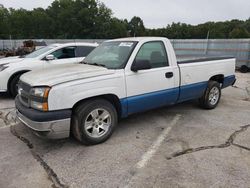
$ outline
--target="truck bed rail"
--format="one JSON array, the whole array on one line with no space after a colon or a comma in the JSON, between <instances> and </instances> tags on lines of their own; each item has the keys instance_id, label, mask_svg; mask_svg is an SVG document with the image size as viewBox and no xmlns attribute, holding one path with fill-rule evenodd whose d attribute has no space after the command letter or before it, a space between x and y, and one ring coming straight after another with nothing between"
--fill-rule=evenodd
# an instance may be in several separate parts
<instances>
[{"instance_id":1,"label":"truck bed rail","mask_svg":"<svg viewBox=\"0 0 250 188\"><path fill-rule=\"evenodd\" d=\"M223 56L225 57L202 57L196 58L185 60L178 60L177 63L180 64L196 63L201 62L209 61L222 60L230 59L234 59L236 57L227 57Z\"/></svg>"}]
</instances>

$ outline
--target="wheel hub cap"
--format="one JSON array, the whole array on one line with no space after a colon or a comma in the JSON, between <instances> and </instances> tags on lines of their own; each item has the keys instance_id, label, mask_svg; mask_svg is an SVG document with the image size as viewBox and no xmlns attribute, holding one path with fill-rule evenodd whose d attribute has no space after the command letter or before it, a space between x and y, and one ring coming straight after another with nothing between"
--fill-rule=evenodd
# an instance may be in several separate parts
<instances>
[{"instance_id":1,"label":"wheel hub cap","mask_svg":"<svg viewBox=\"0 0 250 188\"><path fill-rule=\"evenodd\" d=\"M217 87L213 87L210 91L209 96L209 103L212 105L214 105L218 102L219 98L219 89Z\"/></svg>"},{"instance_id":2,"label":"wheel hub cap","mask_svg":"<svg viewBox=\"0 0 250 188\"><path fill-rule=\"evenodd\" d=\"M110 113L107 110L100 108L92 111L88 114L86 120L85 119L85 124L84 126L85 130L89 136L94 138L98 138L106 134L109 129L111 125L111 117Z\"/></svg>"}]
</instances>

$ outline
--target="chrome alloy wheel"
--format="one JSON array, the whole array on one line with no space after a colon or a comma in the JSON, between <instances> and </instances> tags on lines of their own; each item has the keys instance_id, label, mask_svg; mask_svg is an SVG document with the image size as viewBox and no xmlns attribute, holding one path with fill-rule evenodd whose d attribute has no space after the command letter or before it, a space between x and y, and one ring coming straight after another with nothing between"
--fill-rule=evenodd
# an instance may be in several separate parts
<instances>
[{"instance_id":1,"label":"chrome alloy wheel","mask_svg":"<svg viewBox=\"0 0 250 188\"><path fill-rule=\"evenodd\" d=\"M107 110L100 108L99 108L90 112L87 116L84 126L86 132L90 137L97 138L101 137L106 134L109 130L111 125L111 115Z\"/></svg>"},{"instance_id":2,"label":"chrome alloy wheel","mask_svg":"<svg viewBox=\"0 0 250 188\"><path fill-rule=\"evenodd\" d=\"M209 102L211 105L215 105L218 101L219 100L220 92L218 88L216 87L214 87L210 90L209 95Z\"/></svg>"}]
</instances>

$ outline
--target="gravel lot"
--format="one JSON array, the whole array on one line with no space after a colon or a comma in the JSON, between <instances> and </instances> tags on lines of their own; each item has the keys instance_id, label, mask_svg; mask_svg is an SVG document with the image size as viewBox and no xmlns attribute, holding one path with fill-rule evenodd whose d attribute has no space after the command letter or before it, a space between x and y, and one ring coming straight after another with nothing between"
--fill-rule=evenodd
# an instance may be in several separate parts
<instances>
[{"instance_id":1,"label":"gravel lot","mask_svg":"<svg viewBox=\"0 0 250 188\"><path fill-rule=\"evenodd\" d=\"M219 106L214 110L209 111L200 109L195 101L164 108L135 115L121 121L113 136L105 143L100 145L87 147L80 144L72 138L54 141L43 140L35 136L23 125L15 120L14 101L6 94L0 94L0 138L1 144L0 161L0 187L23 187L27 188L40 187L105 187L109 188L118 187L214 187L249 187L250 182L250 74L237 73L237 81L236 86L225 89Z\"/></svg>"}]
</instances>

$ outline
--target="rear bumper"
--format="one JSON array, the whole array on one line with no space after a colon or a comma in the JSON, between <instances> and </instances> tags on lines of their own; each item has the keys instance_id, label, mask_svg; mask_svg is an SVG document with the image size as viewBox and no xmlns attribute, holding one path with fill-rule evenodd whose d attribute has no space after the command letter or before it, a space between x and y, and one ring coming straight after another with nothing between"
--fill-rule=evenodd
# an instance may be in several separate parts
<instances>
[{"instance_id":1,"label":"rear bumper","mask_svg":"<svg viewBox=\"0 0 250 188\"><path fill-rule=\"evenodd\" d=\"M235 78L232 84L232 86L236 83L237 79Z\"/></svg>"},{"instance_id":2,"label":"rear bumper","mask_svg":"<svg viewBox=\"0 0 250 188\"><path fill-rule=\"evenodd\" d=\"M58 139L65 138L69 137L70 134L71 110L67 110L51 112L42 112L32 109L26 107L21 104L17 96L16 100L16 104L17 112L16 110L17 118L34 132L38 136L50 139Z\"/></svg>"}]
</instances>

